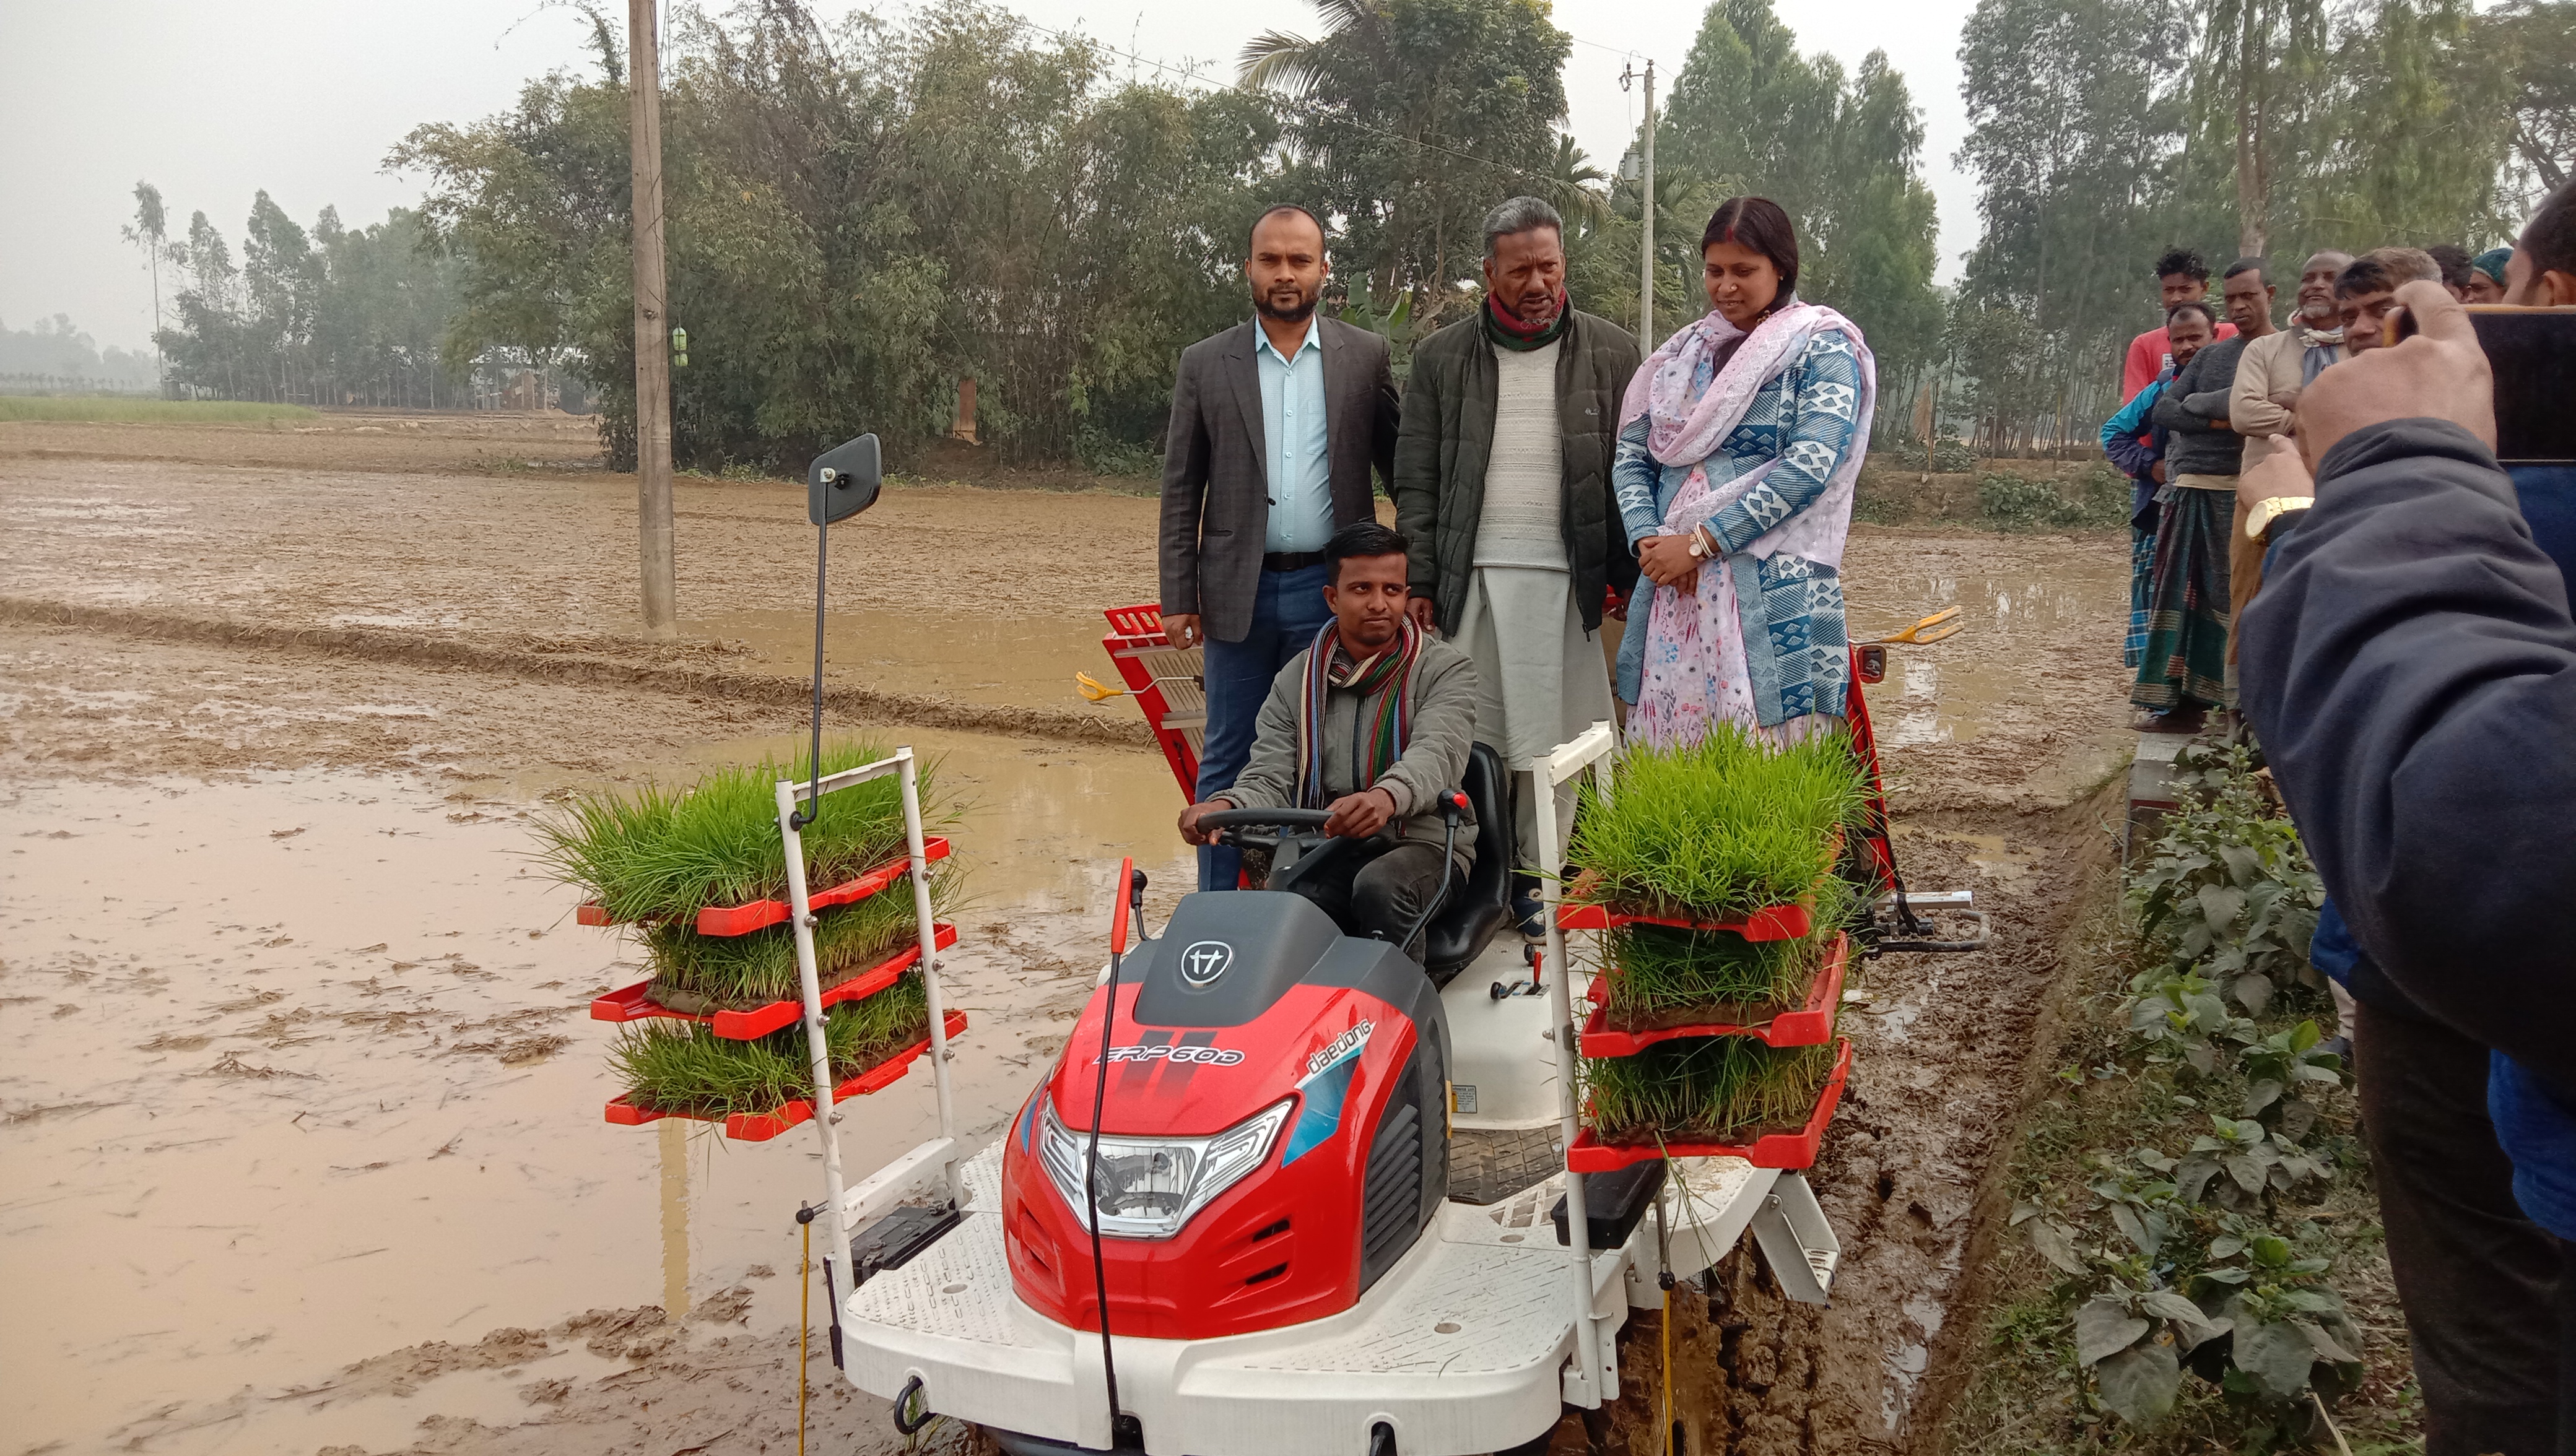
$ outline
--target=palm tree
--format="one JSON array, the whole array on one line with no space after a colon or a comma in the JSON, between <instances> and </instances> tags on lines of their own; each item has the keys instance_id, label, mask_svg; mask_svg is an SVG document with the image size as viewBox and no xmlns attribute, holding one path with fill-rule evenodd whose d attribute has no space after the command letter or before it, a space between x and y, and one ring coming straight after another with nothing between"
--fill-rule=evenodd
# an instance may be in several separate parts
<instances>
[{"instance_id":1,"label":"palm tree","mask_svg":"<svg viewBox=\"0 0 2576 1456\"><path fill-rule=\"evenodd\" d=\"M1291 97L1305 97L1319 80L1323 46L1348 35L1358 43L1372 62L1383 62L1391 56L1388 7L1380 0L1315 0L1326 26L1323 41L1312 41L1289 32L1274 29L1248 41L1240 55L1239 79L1245 86L1277 90Z\"/></svg>"}]
</instances>

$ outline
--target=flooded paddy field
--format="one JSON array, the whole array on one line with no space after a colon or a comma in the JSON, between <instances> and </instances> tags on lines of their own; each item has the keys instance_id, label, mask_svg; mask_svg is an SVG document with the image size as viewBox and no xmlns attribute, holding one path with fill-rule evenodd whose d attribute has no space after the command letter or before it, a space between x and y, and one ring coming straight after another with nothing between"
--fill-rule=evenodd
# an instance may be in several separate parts
<instances>
[{"instance_id":1,"label":"flooded paddy field","mask_svg":"<svg viewBox=\"0 0 2576 1456\"><path fill-rule=\"evenodd\" d=\"M97 426L78 438L0 429L0 1032L0 1278L20 1294L0 1355L17 1395L0 1452L780 1451L794 1448L799 1248L791 1213L821 1187L811 1135L738 1146L680 1124L606 1126L608 1027L586 1019L591 995L643 978L631 944L572 922L574 897L533 863L530 821L569 789L689 778L707 765L793 749L809 652L813 540L793 485L686 481L680 486L681 641L633 636L631 479L482 473L453 442L382 461L378 435L257 454L233 432ZM2032 1083L2025 1062L2086 863L2106 853L2086 792L2121 762L2126 540L1859 529L1846 559L1857 633L1891 630L1956 601L1970 626L1941 645L1892 649L1890 679L1873 692L1914 884L1975 887L1997 910L1998 948L1976 957L1884 959L1863 969L1846 1023L1861 1060L1816 1179L1848 1252L1832 1309L1776 1308L1709 1360L1698 1411L1738 1451L1910 1449L1946 1385L1991 1216L1982 1192ZM953 1063L969 1135L988 1137L1051 1058L1098 958L1114 867L1131 853L1155 878L1148 919L1159 924L1190 870L1170 827L1180 795L1126 702L1082 702L1072 672L1108 677L1098 609L1152 598L1153 503L1126 494L904 486L834 537L830 660L837 727L918 746L970 807L954 833L973 894L949 968L971 1022ZM920 1139L932 1118L926 1071L860 1103L844 1155L860 1169ZM837 1385L815 1341L816 1450L898 1449L883 1408Z\"/></svg>"}]
</instances>

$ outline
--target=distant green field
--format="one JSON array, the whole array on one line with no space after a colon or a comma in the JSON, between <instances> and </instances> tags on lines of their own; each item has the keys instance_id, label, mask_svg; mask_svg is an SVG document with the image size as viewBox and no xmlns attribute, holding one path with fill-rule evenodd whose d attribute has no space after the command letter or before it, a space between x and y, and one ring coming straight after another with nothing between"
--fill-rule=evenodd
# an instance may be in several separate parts
<instances>
[{"instance_id":1,"label":"distant green field","mask_svg":"<svg viewBox=\"0 0 2576 1456\"><path fill-rule=\"evenodd\" d=\"M266 423L317 418L319 412L303 406L217 401L178 401L110 396L0 396L0 421L58 421L132 423Z\"/></svg>"}]
</instances>

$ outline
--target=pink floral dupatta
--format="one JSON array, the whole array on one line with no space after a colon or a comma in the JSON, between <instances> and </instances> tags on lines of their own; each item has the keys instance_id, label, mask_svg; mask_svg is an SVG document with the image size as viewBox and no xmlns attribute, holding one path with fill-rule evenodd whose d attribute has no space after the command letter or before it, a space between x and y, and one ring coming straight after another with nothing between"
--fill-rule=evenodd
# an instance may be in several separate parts
<instances>
[{"instance_id":1,"label":"pink floral dupatta","mask_svg":"<svg viewBox=\"0 0 2576 1456\"><path fill-rule=\"evenodd\" d=\"M1688 533L1752 491L1778 463L1777 457L1713 487L1705 463L1744 420L1762 386L1802 356L1818 330L1842 329L1867 359L1858 328L1830 308L1795 302L1763 320L1747 335L1713 311L1675 334L1641 366L1624 399L1620 427L1648 418L1648 451L1661 466L1691 468L1666 512L1662 529L1673 534ZM1694 593L1659 586L1653 590L1641 690L1628 724L1631 739L1661 747L1695 743L1718 721L1735 721L1748 733L1759 731L1732 558L1716 558L1701 570ZM1832 530L1830 542L1800 528L1802 512L1750 544L1743 554L1758 561L1780 549L1838 566L1842 531ZM1741 338L1733 355L1695 398L1691 389L1700 371L1724 343ZM1829 489L1849 495L1864 450L1855 447L1838 466ZM1864 439L1871 400L1862 404Z\"/></svg>"}]
</instances>

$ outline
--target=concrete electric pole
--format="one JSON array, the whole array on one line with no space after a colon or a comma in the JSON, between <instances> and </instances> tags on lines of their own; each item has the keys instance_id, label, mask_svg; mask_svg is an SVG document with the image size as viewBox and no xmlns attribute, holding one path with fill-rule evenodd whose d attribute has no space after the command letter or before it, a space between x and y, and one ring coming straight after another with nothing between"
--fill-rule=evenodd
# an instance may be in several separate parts
<instances>
[{"instance_id":1,"label":"concrete electric pole","mask_svg":"<svg viewBox=\"0 0 2576 1456\"><path fill-rule=\"evenodd\" d=\"M1644 125L1641 152L1641 277L1639 343L1641 354L1651 354L1661 342L1654 329L1652 296L1655 284L1655 116L1654 62L1648 58L1643 71ZM1624 90L1638 75L1633 66L1624 70L1621 79Z\"/></svg>"},{"instance_id":2,"label":"concrete electric pole","mask_svg":"<svg viewBox=\"0 0 2576 1456\"><path fill-rule=\"evenodd\" d=\"M664 243L664 199L660 139L657 0L629 0L631 112L632 250L636 360L636 431L643 616L648 633L662 638L676 635L674 524L672 482L670 366Z\"/></svg>"}]
</instances>

